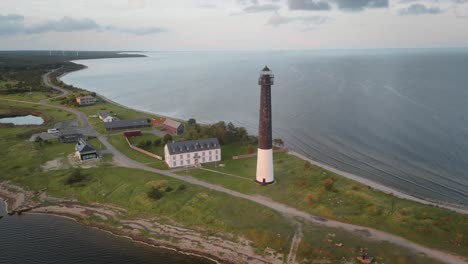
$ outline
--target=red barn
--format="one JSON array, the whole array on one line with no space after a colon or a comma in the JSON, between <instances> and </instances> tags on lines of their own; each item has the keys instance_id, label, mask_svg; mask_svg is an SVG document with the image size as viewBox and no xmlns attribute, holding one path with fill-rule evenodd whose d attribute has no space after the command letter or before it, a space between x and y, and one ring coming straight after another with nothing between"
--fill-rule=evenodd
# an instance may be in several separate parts
<instances>
[{"instance_id":1,"label":"red barn","mask_svg":"<svg viewBox=\"0 0 468 264\"><path fill-rule=\"evenodd\" d=\"M183 133L184 131L184 127L181 123L170 119L166 119L163 124L163 126L166 130L169 133L178 135Z\"/></svg>"}]
</instances>

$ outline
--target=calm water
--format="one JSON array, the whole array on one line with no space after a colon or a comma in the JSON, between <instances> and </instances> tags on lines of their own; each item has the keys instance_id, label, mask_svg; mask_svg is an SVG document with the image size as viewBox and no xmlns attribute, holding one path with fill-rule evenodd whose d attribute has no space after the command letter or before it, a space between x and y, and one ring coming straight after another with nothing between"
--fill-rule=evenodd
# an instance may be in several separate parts
<instances>
[{"instance_id":1,"label":"calm water","mask_svg":"<svg viewBox=\"0 0 468 264\"><path fill-rule=\"evenodd\" d=\"M12 123L16 125L40 125L45 121L40 117L39 117L31 115L26 115L28 116L9 117L4 118L0 118L0 123Z\"/></svg>"},{"instance_id":2,"label":"calm water","mask_svg":"<svg viewBox=\"0 0 468 264\"><path fill-rule=\"evenodd\" d=\"M172 251L141 245L122 238L118 238L107 233L79 225L71 220L52 216L40 215L6 216L4 209L4 203L0 199L0 214L5 216L0 222L0 264L59 264L63 263L72 264L76 263L97 264L191 264L209 264L209 261L176 253Z\"/></svg>"},{"instance_id":3,"label":"calm water","mask_svg":"<svg viewBox=\"0 0 468 264\"><path fill-rule=\"evenodd\" d=\"M266 63L276 74L276 84L272 88L274 136L283 138L290 148L311 158L415 195L453 202L468 203L468 49L436 50L285 51L253 52L160 52L148 53L149 58L112 59L79 61L90 68L63 77L65 82L100 93L109 98L125 105L139 109L186 119L193 117L200 121L207 122L226 120L247 127L251 132L256 133L258 124L259 88L257 84L258 72Z\"/></svg>"}]
</instances>

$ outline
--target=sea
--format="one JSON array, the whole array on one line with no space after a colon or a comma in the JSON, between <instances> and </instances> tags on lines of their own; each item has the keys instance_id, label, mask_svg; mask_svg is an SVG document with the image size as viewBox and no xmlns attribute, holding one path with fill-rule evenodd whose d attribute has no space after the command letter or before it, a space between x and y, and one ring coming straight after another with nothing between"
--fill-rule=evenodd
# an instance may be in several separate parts
<instances>
[{"instance_id":1,"label":"sea","mask_svg":"<svg viewBox=\"0 0 468 264\"><path fill-rule=\"evenodd\" d=\"M146 58L82 60L76 62L86 65L88 69L68 74L62 78L66 83L96 92L118 103L137 109L182 119L194 118L200 123L210 123L222 120L246 127L252 135L257 133L260 89L258 85L259 71L266 65L275 73L275 83L272 88L273 130L274 137L282 139L289 148L312 159L418 197L458 204L468 205L468 49L409 49L265 51L175 51L145 52Z\"/></svg>"},{"instance_id":2,"label":"sea","mask_svg":"<svg viewBox=\"0 0 468 264\"><path fill-rule=\"evenodd\" d=\"M0 221L0 264L84 264L206 264L212 264L213 262L198 257L185 255L166 249L157 248L134 242L125 238L116 237L108 233L77 224L72 220L60 217L48 215L37 215L27 214L19 216L8 216L5 211L5 203L0 199L0 216L4 216Z\"/></svg>"}]
</instances>

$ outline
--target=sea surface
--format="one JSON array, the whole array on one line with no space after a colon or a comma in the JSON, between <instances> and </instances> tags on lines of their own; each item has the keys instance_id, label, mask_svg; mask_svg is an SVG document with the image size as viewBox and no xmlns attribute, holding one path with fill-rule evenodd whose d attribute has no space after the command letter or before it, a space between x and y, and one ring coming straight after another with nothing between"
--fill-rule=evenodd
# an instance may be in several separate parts
<instances>
[{"instance_id":1,"label":"sea surface","mask_svg":"<svg viewBox=\"0 0 468 264\"><path fill-rule=\"evenodd\" d=\"M7 216L4 202L0 199L0 216L4 216L0 221L0 264L76 264L80 263L93 264L208 264L213 262L206 260L177 253L173 251L152 247L133 242L127 239L116 237L108 233L76 224L73 220L47 215L37 215Z\"/></svg>"},{"instance_id":2,"label":"sea surface","mask_svg":"<svg viewBox=\"0 0 468 264\"><path fill-rule=\"evenodd\" d=\"M468 49L390 49L386 50L328 50L306 51L211 51L155 52L146 53L147 58L135 58L88 60L77 61L89 67L84 70L66 75L63 79L66 83L97 92L119 103L134 108L184 119L193 118L205 123L222 120L246 127L253 134L257 133L260 89L257 83L259 72L266 64L275 72L275 84L272 89L274 136L282 138L290 148L313 159L414 195L448 202L468 204Z\"/></svg>"}]
</instances>

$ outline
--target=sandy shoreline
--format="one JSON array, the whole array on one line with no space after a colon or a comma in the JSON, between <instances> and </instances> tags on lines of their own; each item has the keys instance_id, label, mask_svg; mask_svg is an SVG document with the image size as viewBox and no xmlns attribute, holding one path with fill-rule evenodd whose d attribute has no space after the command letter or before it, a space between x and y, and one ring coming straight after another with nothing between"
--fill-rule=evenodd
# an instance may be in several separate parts
<instances>
[{"instance_id":1,"label":"sandy shoreline","mask_svg":"<svg viewBox=\"0 0 468 264\"><path fill-rule=\"evenodd\" d=\"M188 228L161 223L154 219L137 218L133 219L127 219L125 209L114 206L94 203L89 206L72 201L49 196L45 192L38 194L39 200L33 200L34 194L18 186L3 182L0 186L0 202L5 202L7 213L11 213L26 209L29 210L23 214L43 214L66 218L96 229L107 232L113 235L129 239L135 242L173 251L184 255L200 257L218 263L246 263L261 264L282 264L283 254L268 250L268 254L261 255L251 246L252 242L235 236L231 234L211 235L206 234L201 231L196 231ZM109 226L104 222L110 220L114 221L118 226Z\"/></svg>"}]
</instances>

